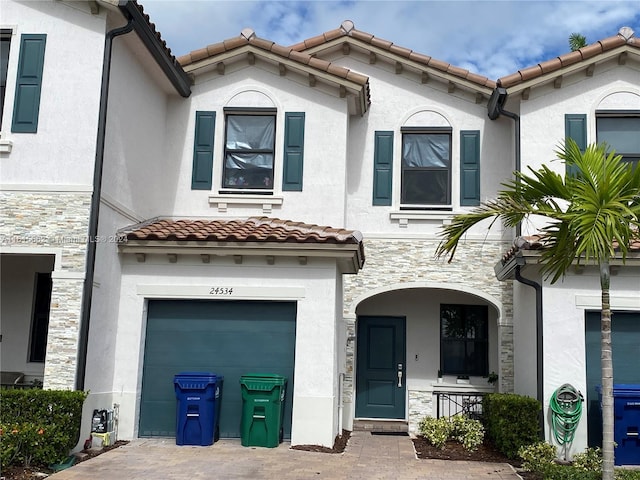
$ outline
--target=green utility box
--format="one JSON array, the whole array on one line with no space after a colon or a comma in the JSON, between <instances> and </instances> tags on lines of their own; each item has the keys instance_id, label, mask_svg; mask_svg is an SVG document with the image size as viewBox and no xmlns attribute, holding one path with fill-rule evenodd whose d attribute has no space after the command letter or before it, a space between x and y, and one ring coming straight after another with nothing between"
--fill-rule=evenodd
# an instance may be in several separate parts
<instances>
[{"instance_id":1,"label":"green utility box","mask_svg":"<svg viewBox=\"0 0 640 480\"><path fill-rule=\"evenodd\" d=\"M287 378L283 376L274 374L249 374L241 376L240 381L242 392L241 445L246 446L277 447L282 439L283 433L283 415Z\"/></svg>"}]
</instances>

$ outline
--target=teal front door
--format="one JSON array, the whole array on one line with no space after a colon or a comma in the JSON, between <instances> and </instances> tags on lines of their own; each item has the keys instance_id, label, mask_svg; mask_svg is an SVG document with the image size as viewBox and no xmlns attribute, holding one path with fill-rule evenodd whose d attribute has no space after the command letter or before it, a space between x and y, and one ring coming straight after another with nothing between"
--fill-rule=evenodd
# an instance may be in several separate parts
<instances>
[{"instance_id":1,"label":"teal front door","mask_svg":"<svg viewBox=\"0 0 640 480\"><path fill-rule=\"evenodd\" d=\"M360 316L357 322L357 359L356 382L356 418L405 419L406 368L405 349L405 317L382 317Z\"/></svg>"}]
</instances>

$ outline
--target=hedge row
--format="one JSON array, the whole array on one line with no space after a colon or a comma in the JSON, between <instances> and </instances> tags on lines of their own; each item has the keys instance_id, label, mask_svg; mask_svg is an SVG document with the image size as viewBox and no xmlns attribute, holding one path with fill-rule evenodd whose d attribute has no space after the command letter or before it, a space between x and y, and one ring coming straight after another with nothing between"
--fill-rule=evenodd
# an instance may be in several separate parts
<instances>
[{"instance_id":1,"label":"hedge row","mask_svg":"<svg viewBox=\"0 0 640 480\"><path fill-rule=\"evenodd\" d=\"M63 461L68 456L70 451L77 443L80 435L82 408L87 393L79 391L66 391L31 389L1 389L0 394L0 449L1 465L3 469L10 465L21 464L25 466L36 465L46 466Z\"/></svg>"}]
</instances>

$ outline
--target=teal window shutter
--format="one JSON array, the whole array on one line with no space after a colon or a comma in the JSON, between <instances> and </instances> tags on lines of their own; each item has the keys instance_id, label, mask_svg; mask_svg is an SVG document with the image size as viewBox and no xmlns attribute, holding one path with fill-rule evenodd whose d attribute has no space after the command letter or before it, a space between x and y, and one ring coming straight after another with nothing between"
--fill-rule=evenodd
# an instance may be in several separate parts
<instances>
[{"instance_id":1,"label":"teal window shutter","mask_svg":"<svg viewBox=\"0 0 640 480\"><path fill-rule=\"evenodd\" d=\"M382 206L388 206L392 205L393 156L393 139L394 135L393 131L375 131L374 156L374 168L373 191L373 205Z\"/></svg>"},{"instance_id":2,"label":"teal window shutter","mask_svg":"<svg viewBox=\"0 0 640 480\"><path fill-rule=\"evenodd\" d=\"M303 181L304 140L305 116L305 112L285 112L285 131L284 150L283 173L283 191L302 191Z\"/></svg>"},{"instance_id":3,"label":"teal window shutter","mask_svg":"<svg viewBox=\"0 0 640 480\"><path fill-rule=\"evenodd\" d=\"M17 133L33 133L37 132L43 70L46 39L46 34L22 34L21 38L14 104L12 127L11 131Z\"/></svg>"},{"instance_id":4,"label":"teal window shutter","mask_svg":"<svg viewBox=\"0 0 640 480\"><path fill-rule=\"evenodd\" d=\"M460 202L461 206L475 206L480 204L480 131L475 130L469 131L461 131L460 138L461 182L461 189Z\"/></svg>"},{"instance_id":5,"label":"teal window shutter","mask_svg":"<svg viewBox=\"0 0 640 480\"><path fill-rule=\"evenodd\" d=\"M194 148L192 178L192 190L210 190L212 186L213 154L214 137L215 121L216 113L209 111L197 111L196 116L194 142Z\"/></svg>"},{"instance_id":6,"label":"teal window shutter","mask_svg":"<svg viewBox=\"0 0 640 480\"><path fill-rule=\"evenodd\" d=\"M586 114L565 114L565 140L569 138L573 139L582 153L586 150L587 140ZM574 165L566 165L566 175L574 175L578 172Z\"/></svg>"}]
</instances>

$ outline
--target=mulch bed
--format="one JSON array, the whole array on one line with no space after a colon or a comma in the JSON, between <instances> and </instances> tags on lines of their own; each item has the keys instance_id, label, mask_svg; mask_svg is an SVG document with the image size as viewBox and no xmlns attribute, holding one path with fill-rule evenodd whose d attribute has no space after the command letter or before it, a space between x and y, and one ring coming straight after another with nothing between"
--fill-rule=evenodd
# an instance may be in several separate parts
<instances>
[{"instance_id":1,"label":"mulch bed","mask_svg":"<svg viewBox=\"0 0 640 480\"><path fill-rule=\"evenodd\" d=\"M300 445L292 446L291 449L324 453L332 453L332 454L345 452L344 451L350 437L351 431L343 430L341 435L336 436L333 447L334 448L330 448L317 445Z\"/></svg>"}]
</instances>

